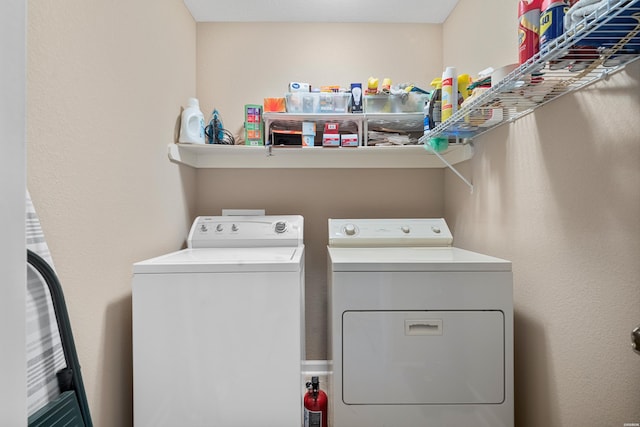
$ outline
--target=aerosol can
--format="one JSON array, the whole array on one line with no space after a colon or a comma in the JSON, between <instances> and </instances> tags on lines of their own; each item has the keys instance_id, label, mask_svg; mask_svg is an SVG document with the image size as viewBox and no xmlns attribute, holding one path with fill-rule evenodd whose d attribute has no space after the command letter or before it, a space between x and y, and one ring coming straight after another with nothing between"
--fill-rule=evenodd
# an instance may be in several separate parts
<instances>
[{"instance_id":1,"label":"aerosol can","mask_svg":"<svg viewBox=\"0 0 640 427\"><path fill-rule=\"evenodd\" d=\"M307 392L304 397L304 427L328 427L328 415L327 411L328 407L328 399L326 393L319 388L319 377L313 376L311 382L306 383Z\"/></svg>"}]
</instances>

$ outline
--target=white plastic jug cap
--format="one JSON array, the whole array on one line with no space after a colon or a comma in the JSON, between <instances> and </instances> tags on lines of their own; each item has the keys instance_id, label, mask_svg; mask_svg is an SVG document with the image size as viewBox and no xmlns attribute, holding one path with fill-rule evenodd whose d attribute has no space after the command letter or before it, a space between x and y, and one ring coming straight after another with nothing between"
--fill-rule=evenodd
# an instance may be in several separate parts
<instances>
[{"instance_id":1,"label":"white plastic jug cap","mask_svg":"<svg viewBox=\"0 0 640 427\"><path fill-rule=\"evenodd\" d=\"M199 109L199 102L197 98L189 98L188 101L188 107L198 107Z\"/></svg>"}]
</instances>

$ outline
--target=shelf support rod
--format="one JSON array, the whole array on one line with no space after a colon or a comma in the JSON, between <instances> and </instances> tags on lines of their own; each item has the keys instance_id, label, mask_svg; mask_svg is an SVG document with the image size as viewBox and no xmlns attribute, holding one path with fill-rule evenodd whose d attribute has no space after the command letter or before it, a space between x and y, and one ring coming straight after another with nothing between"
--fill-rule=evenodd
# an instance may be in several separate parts
<instances>
[{"instance_id":1,"label":"shelf support rod","mask_svg":"<svg viewBox=\"0 0 640 427\"><path fill-rule=\"evenodd\" d=\"M469 188L472 195L473 193L474 187L472 183L468 180L452 165L439 153L435 150L426 142L423 145L426 150L431 152L435 154L445 165L447 167L455 173Z\"/></svg>"}]
</instances>

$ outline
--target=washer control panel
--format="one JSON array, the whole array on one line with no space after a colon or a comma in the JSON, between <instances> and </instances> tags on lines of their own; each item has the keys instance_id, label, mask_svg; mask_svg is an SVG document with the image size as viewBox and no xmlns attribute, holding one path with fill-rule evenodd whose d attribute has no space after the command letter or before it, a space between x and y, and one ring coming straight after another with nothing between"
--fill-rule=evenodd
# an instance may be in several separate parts
<instances>
[{"instance_id":1,"label":"washer control panel","mask_svg":"<svg viewBox=\"0 0 640 427\"><path fill-rule=\"evenodd\" d=\"M417 218L413 219L329 219L329 246L336 247L342 246L353 247L383 247L404 246L408 247L427 246L451 246L453 237L444 219L440 218Z\"/></svg>"},{"instance_id":2,"label":"washer control panel","mask_svg":"<svg viewBox=\"0 0 640 427\"><path fill-rule=\"evenodd\" d=\"M268 216L200 216L196 218L191 228L187 242L189 248L237 247L297 246L303 244L303 217L298 215Z\"/></svg>"}]
</instances>

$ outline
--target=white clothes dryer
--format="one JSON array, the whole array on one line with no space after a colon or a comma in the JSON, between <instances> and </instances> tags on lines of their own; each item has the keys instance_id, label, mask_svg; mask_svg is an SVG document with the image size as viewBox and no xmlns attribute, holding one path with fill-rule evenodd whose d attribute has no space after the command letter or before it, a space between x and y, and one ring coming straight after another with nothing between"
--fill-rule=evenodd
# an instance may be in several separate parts
<instances>
[{"instance_id":1,"label":"white clothes dryer","mask_svg":"<svg viewBox=\"0 0 640 427\"><path fill-rule=\"evenodd\" d=\"M190 230L187 249L134 264L132 289L133 326L134 423L136 427L184 427L207 426L242 427L252 426L299 427L302 419L301 361L305 359L304 318L304 265L303 220L302 216L197 217Z\"/></svg>"},{"instance_id":2,"label":"white clothes dryer","mask_svg":"<svg viewBox=\"0 0 640 427\"><path fill-rule=\"evenodd\" d=\"M513 427L513 315L511 262L452 247L453 238L444 219L329 219L328 275L329 291L329 354L333 371L329 381L329 412L332 427L407 427L426 426L449 427Z\"/></svg>"}]
</instances>

